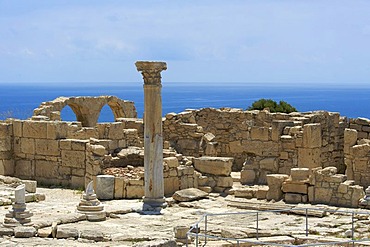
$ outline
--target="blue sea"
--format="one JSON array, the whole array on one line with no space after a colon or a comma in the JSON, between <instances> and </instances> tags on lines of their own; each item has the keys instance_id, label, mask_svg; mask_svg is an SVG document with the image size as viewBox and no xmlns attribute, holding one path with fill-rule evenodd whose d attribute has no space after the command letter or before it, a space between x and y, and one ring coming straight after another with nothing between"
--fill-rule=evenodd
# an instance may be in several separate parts
<instances>
[{"instance_id":1,"label":"blue sea","mask_svg":"<svg viewBox=\"0 0 370 247\"><path fill-rule=\"evenodd\" d=\"M224 107L240 108L245 109L255 101L262 98L271 99L278 101L283 100L289 103L302 112L318 110L325 110L339 113L343 116L352 118L363 117L370 118L370 86L364 85L307 84L303 85L295 84L255 83L211 83L207 84L195 83L177 83L163 82L162 93L163 115L170 112L178 113L187 109L197 109L209 107L217 108ZM26 119L32 116L33 109L37 108L42 101L49 101L61 96L90 96L113 95L126 100L134 101L139 116L141 118L144 110L143 97L144 99L142 82L135 82L131 83L96 83L91 85L76 83L72 85L60 83L59 85L51 84L1 84L0 99L0 119L12 118ZM108 106L104 106L98 122L113 122L113 115ZM65 107L62 112L62 119L68 121L75 121L76 117L69 107Z\"/></svg>"}]
</instances>

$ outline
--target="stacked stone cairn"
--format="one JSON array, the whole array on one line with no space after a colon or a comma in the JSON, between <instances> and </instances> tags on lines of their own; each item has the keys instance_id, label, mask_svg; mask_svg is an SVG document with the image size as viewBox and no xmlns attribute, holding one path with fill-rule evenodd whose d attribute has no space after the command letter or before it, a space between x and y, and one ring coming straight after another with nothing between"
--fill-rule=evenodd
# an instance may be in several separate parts
<instances>
[{"instance_id":1,"label":"stacked stone cairn","mask_svg":"<svg viewBox=\"0 0 370 247\"><path fill-rule=\"evenodd\" d=\"M25 185L23 184L16 187L15 192L15 200L13 204L12 205L12 209L10 209L8 213L5 216L3 225L6 227L28 226L32 226L31 219L31 218L33 214L26 209L25 196Z\"/></svg>"},{"instance_id":2,"label":"stacked stone cairn","mask_svg":"<svg viewBox=\"0 0 370 247\"><path fill-rule=\"evenodd\" d=\"M85 214L88 221L102 221L106 220L106 213L103 204L102 206L99 200L98 200L93 188L93 182L91 181L87 186L85 191L82 196L81 200L78 206L77 207L77 212L84 214Z\"/></svg>"}]
</instances>

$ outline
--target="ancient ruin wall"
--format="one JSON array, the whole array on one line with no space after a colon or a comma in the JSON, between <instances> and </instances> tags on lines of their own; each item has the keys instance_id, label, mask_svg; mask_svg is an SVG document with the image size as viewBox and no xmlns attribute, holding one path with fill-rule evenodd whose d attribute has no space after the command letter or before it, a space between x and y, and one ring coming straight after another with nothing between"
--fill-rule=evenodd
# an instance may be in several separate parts
<instances>
[{"instance_id":1,"label":"ancient ruin wall","mask_svg":"<svg viewBox=\"0 0 370 247\"><path fill-rule=\"evenodd\" d=\"M266 183L266 175L273 173L289 174L292 167L306 167L310 168L334 166L338 168L339 172L344 173L345 169L343 156L344 138L344 129L348 124L346 119L341 119L338 113L318 112L285 114L279 113L270 113L266 111L245 111L238 109L220 109L207 108L198 110L191 110L177 114L167 114L164 124L164 131L165 139L177 150L186 155L198 156L211 154L215 156L234 157L233 169L237 171L244 170L250 170L246 183Z\"/></svg>"},{"instance_id":2,"label":"ancient ruin wall","mask_svg":"<svg viewBox=\"0 0 370 247\"><path fill-rule=\"evenodd\" d=\"M344 133L344 156L346 168L346 174L348 178L355 181L355 183L365 187L370 186L370 123L370 119L361 118L356 119L351 119L350 122L349 128L346 129Z\"/></svg>"}]
</instances>

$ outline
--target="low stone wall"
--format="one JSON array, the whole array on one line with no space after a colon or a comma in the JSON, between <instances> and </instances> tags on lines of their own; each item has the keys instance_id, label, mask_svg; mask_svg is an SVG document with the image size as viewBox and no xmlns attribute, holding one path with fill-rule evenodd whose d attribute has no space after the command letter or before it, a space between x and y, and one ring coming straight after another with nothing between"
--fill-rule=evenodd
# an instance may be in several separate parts
<instances>
[{"instance_id":1,"label":"low stone wall","mask_svg":"<svg viewBox=\"0 0 370 247\"><path fill-rule=\"evenodd\" d=\"M207 155L211 153L215 156L234 157L233 171L250 170L256 174L249 174L249 183L266 183L266 174L281 173L289 174L291 168L298 167L306 167L310 168L320 166L324 167L333 166L337 167L340 172L344 173L345 169L343 155L344 137L344 128L348 126L347 120L340 117L338 113L318 112L284 114L280 113L270 113L266 111L245 111L238 109L220 109L206 108L198 110L190 110L177 114L167 114L164 123L164 138L179 152L197 157L203 155ZM207 135L213 137L209 141ZM270 166L272 159L274 164ZM266 162L270 164L265 167Z\"/></svg>"},{"instance_id":2,"label":"low stone wall","mask_svg":"<svg viewBox=\"0 0 370 247\"><path fill-rule=\"evenodd\" d=\"M356 119L350 119L350 128L347 128L344 133L344 139L345 143L344 148L344 157L346 168L346 174L349 179L354 180L356 184L366 187L370 186L370 120L363 118Z\"/></svg>"}]
</instances>

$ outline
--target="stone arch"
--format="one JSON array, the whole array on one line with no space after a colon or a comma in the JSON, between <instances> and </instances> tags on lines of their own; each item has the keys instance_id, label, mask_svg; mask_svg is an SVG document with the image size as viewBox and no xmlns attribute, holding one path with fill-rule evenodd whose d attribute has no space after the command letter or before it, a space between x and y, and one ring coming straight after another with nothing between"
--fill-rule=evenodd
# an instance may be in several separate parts
<instances>
[{"instance_id":1,"label":"stone arch","mask_svg":"<svg viewBox=\"0 0 370 247\"><path fill-rule=\"evenodd\" d=\"M129 101L122 100L115 96L101 96L99 97L60 97L52 101L47 102L43 102L39 107L34 110L34 116L44 116L52 120L60 120L60 113L63 108L67 105L72 109L76 116L77 121L81 122L83 127L93 127L97 124L100 113L103 106L107 104L111 109L114 115L115 121L119 118L136 118L137 114L136 109L133 102Z\"/></svg>"}]
</instances>

